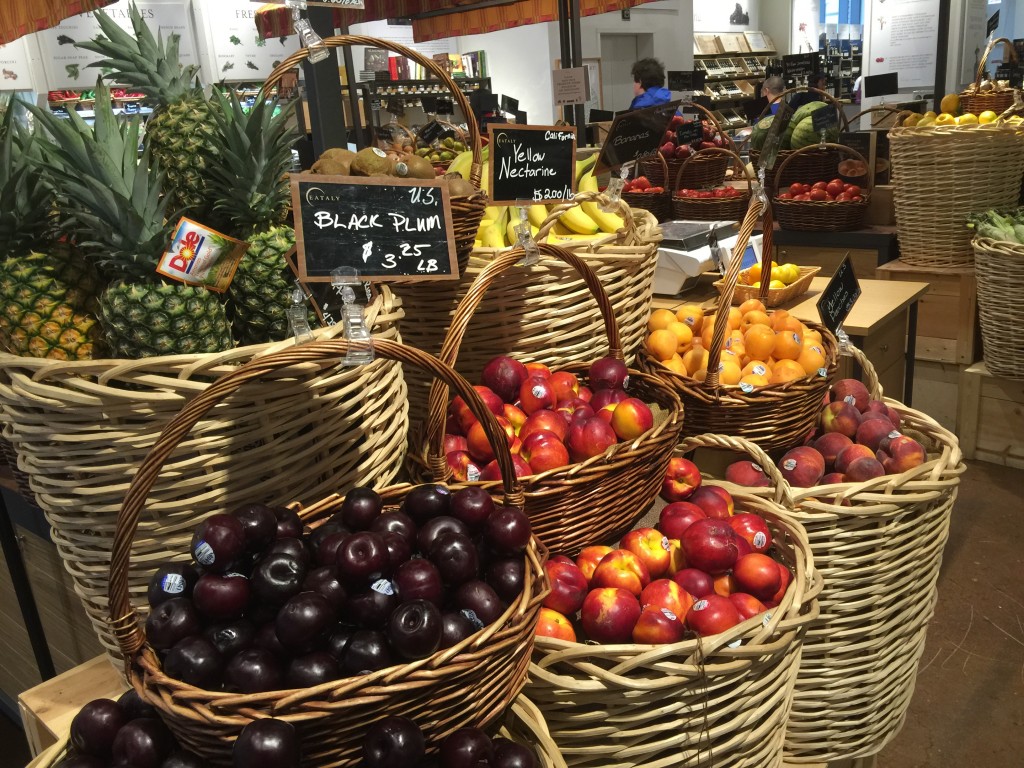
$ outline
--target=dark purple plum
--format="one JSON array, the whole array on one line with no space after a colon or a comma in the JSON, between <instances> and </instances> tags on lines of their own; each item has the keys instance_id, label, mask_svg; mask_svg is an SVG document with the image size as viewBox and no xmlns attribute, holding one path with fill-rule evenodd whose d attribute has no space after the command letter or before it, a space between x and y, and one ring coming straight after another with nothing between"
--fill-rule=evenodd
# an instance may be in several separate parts
<instances>
[{"instance_id":1,"label":"dark purple plum","mask_svg":"<svg viewBox=\"0 0 1024 768\"><path fill-rule=\"evenodd\" d=\"M500 555L510 556L523 553L531 538L531 529L529 519L523 510L513 507L499 507L487 520L484 527L484 537L486 542L494 552Z\"/></svg>"},{"instance_id":2,"label":"dark purple plum","mask_svg":"<svg viewBox=\"0 0 1024 768\"><path fill-rule=\"evenodd\" d=\"M383 509L383 498L373 490L369 488L358 487L353 489L347 494L340 511L340 515L344 524L353 531L364 531L369 529L375 518L379 516Z\"/></svg>"},{"instance_id":3,"label":"dark purple plum","mask_svg":"<svg viewBox=\"0 0 1024 768\"><path fill-rule=\"evenodd\" d=\"M318 592L309 591L300 593L289 600L280 610L275 621L275 632L282 645L293 653L306 653L312 650L325 636L328 630L334 626L337 620L336 612L326 598Z\"/></svg>"},{"instance_id":4,"label":"dark purple plum","mask_svg":"<svg viewBox=\"0 0 1024 768\"><path fill-rule=\"evenodd\" d=\"M248 550L252 552L262 552L277 538L277 518L272 508L258 503L244 504L232 512L233 516L238 519L242 526Z\"/></svg>"},{"instance_id":5,"label":"dark purple plum","mask_svg":"<svg viewBox=\"0 0 1024 768\"><path fill-rule=\"evenodd\" d=\"M468 582L460 586L455 592L455 603L459 609L470 611L486 626L497 620L505 610L507 606L490 586L484 582L478 580Z\"/></svg>"},{"instance_id":6,"label":"dark purple plum","mask_svg":"<svg viewBox=\"0 0 1024 768\"><path fill-rule=\"evenodd\" d=\"M193 593L193 601L200 614L213 621L232 621L241 617L251 597L250 580L241 575L232 573L227 574L205 573L198 581Z\"/></svg>"},{"instance_id":7,"label":"dark purple plum","mask_svg":"<svg viewBox=\"0 0 1024 768\"><path fill-rule=\"evenodd\" d=\"M450 514L464 523L472 534L481 531L487 519L495 509L495 504L489 493L482 488L474 486L457 490L451 497L451 509Z\"/></svg>"},{"instance_id":8,"label":"dark purple plum","mask_svg":"<svg viewBox=\"0 0 1024 768\"><path fill-rule=\"evenodd\" d=\"M70 731L70 743L78 750L84 754L98 758L105 758L110 756L115 739L119 730L130 721L126 713L118 703L108 699L97 699L85 704L72 721Z\"/></svg>"},{"instance_id":9,"label":"dark purple plum","mask_svg":"<svg viewBox=\"0 0 1024 768\"><path fill-rule=\"evenodd\" d=\"M225 658L230 658L240 652L252 646L256 635L256 626L247 617L230 622L225 622L210 625L204 629L203 636L210 641Z\"/></svg>"},{"instance_id":10,"label":"dark purple plum","mask_svg":"<svg viewBox=\"0 0 1024 768\"><path fill-rule=\"evenodd\" d=\"M316 651L305 655L295 657L288 665L285 675L285 688L289 689L310 688L337 679L342 675L338 663L331 654L325 651Z\"/></svg>"},{"instance_id":11,"label":"dark purple plum","mask_svg":"<svg viewBox=\"0 0 1024 768\"><path fill-rule=\"evenodd\" d=\"M362 745L362 765L366 768L411 768L418 765L424 756L426 747L424 735L415 722L408 718L400 716L389 716L375 722L366 731Z\"/></svg>"},{"instance_id":12,"label":"dark purple plum","mask_svg":"<svg viewBox=\"0 0 1024 768\"><path fill-rule=\"evenodd\" d=\"M308 567L311 561L310 555L308 550L301 539L297 537L286 537L278 539L268 547L265 553L265 558L273 554L286 554L290 556Z\"/></svg>"},{"instance_id":13,"label":"dark purple plum","mask_svg":"<svg viewBox=\"0 0 1024 768\"><path fill-rule=\"evenodd\" d=\"M336 567L332 565L327 565L315 569L309 572L302 586L302 591L310 591L317 592L325 597L337 614L343 610L347 598L347 592L338 576Z\"/></svg>"},{"instance_id":14,"label":"dark purple plum","mask_svg":"<svg viewBox=\"0 0 1024 768\"><path fill-rule=\"evenodd\" d=\"M455 587L479 577L479 558L476 546L468 536L453 532L443 532L435 539L429 551L430 560L435 564L445 585L451 587Z\"/></svg>"},{"instance_id":15,"label":"dark purple plum","mask_svg":"<svg viewBox=\"0 0 1024 768\"><path fill-rule=\"evenodd\" d=\"M492 740L494 748L494 768L538 768L538 763L535 751L528 747L508 739L499 737Z\"/></svg>"},{"instance_id":16,"label":"dark purple plum","mask_svg":"<svg viewBox=\"0 0 1024 768\"><path fill-rule=\"evenodd\" d=\"M400 535L411 543L415 541L417 528L412 519L404 513L399 511L389 511L383 513L373 520L369 528L370 531L382 534L390 532Z\"/></svg>"},{"instance_id":17,"label":"dark purple plum","mask_svg":"<svg viewBox=\"0 0 1024 768\"><path fill-rule=\"evenodd\" d=\"M444 485L427 484L418 486L410 490L403 501L400 509L412 519L418 526L435 517L449 514L451 494L450 490Z\"/></svg>"},{"instance_id":18,"label":"dark purple plum","mask_svg":"<svg viewBox=\"0 0 1024 768\"><path fill-rule=\"evenodd\" d=\"M133 688L120 696L116 703L124 710L125 714L129 721L142 717L158 717L156 709L151 705L144 701Z\"/></svg>"},{"instance_id":19,"label":"dark purple plum","mask_svg":"<svg viewBox=\"0 0 1024 768\"><path fill-rule=\"evenodd\" d=\"M158 651L167 650L184 638L199 634L203 625L192 601L185 598L173 598L155 607L146 620L145 631L149 644Z\"/></svg>"},{"instance_id":20,"label":"dark purple plum","mask_svg":"<svg viewBox=\"0 0 1024 768\"><path fill-rule=\"evenodd\" d=\"M345 651L350 640L357 631L355 627L344 625L337 625L328 638L326 645L326 650L340 662L344 657Z\"/></svg>"},{"instance_id":21,"label":"dark purple plum","mask_svg":"<svg viewBox=\"0 0 1024 768\"><path fill-rule=\"evenodd\" d=\"M440 645L440 649L448 648L453 646L475 633L479 629L468 617L458 612L447 611L442 614L442 633Z\"/></svg>"},{"instance_id":22,"label":"dark purple plum","mask_svg":"<svg viewBox=\"0 0 1024 768\"><path fill-rule=\"evenodd\" d=\"M343 531L337 531L328 535L321 540L315 552L314 561L317 565L335 565L337 562L337 553L340 546L353 534Z\"/></svg>"},{"instance_id":23,"label":"dark purple plum","mask_svg":"<svg viewBox=\"0 0 1024 768\"><path fill-rule=\"evenodd\" d=\"M285 507L275 507L274 510L277 522L276 527L276 539L292 538L301 539L304 530L302 521L296 511Z\"/></svg>"},{"instance_id":24,"label":"dark purple plum","mask_svg":"<svg viewBox=\"0 0 1024 768\"><path fill-rule=\"evenodd\" d=\"M224 679L226 688L244 693L254 693L281 689L283 680L283 671L281 663L271 652L257 648L251 648L242 651L230 659L225 669Z\"/></svg>"},{"instance_id":25,"label":"dark purple plum","mask_svg":"<svg viewBox=\"0 0 1024 768\"><path fill-rule=\"evenodd\" d=\"M429 553L432 546L439 536L445 533L458 533L469 537L469 532L465 524L452 516L440 516L431 519L420 526L417 535L417 543L419 547L419 551L425 555Z\"/></svg>"},{"instance_id":26,"label":"dark purple plum","mask_svg":"<svg viewBox=\"0 0 1024 768\"><path fill-rule=\"evenodd\" d=\"M362 628L371 629L379 629L385 626L390 615L400 602L391 583L381 579L375 586L355 593L350 593L343 613L347 621L353 622Z\"/></svg>"},{"instance_id":27,"label":"dark purple plum","mask_svg":"<svg viewBox=\"0 0 1024 768\"><path fill-rule=\"evenodd\" d=\"M336 554L336 559L339 575L351 582L364 584L386 575L390 566L390 559L387 547L380 535L367 531L361 531L346 538L339 547Z\"/></svg>"},{"instance_id":28,"label":"dark purple plum","mask_svg":"<svg viewBox=\"0 0 1024 768\"><path fill-rule=\"evenodd\" d=\"M168 600L175 598L191 598L194 587L199 577L199 571L190 563L167 563L159 567L150 579L147 596L150 606L154 607Z\"/></svg>"},{"instance_id":29,"label":"dark purple plum","mask_svg":"<svg viewBox=\"0 0 1024 768\"><path fill-rule=\"evenodd\" d=\"M439 761L442 768L462 768L493 765L494 755L494 748L490 737L482 730L478 728L466 727L453 732L441 743L439 753Z\"/></svg>"},{"instance_id":30,"label":"dark purple plum","mask_svg":"<svg viewBox=\"0 0 1024 768\"><path fill-rule=\"evenodd\" d=\"M254 640L253 647L265 650L271 653L280 660L285 660L291 657L287 649L283 646L277 636L274 623L270 622L261 626L257 631L256 636Z\"/></svg>"},{"instance_id":31,"label":"dark purple plum","mask_svg":"<svg viewBox=\"0 0 1024 768\"><path fill-rule=\"evenodd\" d=\"M113 764L131 766L131 768L158 768L174 747L174 739L160 719L142 718L130 722L120 729L114 741L112 750Z\"/></svg>"},{"instance_id":32,"label":"dark purple plum","mask_svg":"<svg viewBox=\"0 0 1024 768\"><path fill-rule=\"evenodd\" d=\"M524 587L525 569L525 562L522 556L493 560L486 569L485 580L505 603L512 603L521 595Z\"/></svg>"},{"instance_id":33,"label":"dark purple plum","mask_svg":"<svg viewBox=\"0 0 1024 768\"><path fill-rule=\"evenodd\" d=\"M304 537L304 541L314 561L317 560L317 556L320 548L324 540L333 534L339 534L348 535L352 532L346 528L339 522L336 522L333 518L312 531Z\"/></svg>"},{"instance_id":34,"label":"dark purple plum","mask_svg":"<svg viewBox=\"0 0 1024 768\"><path fill-rule=\"evenodd\" d=\"M385 532L380 535L384 542L387 548L389 561L388 572L393 573L404 563L411 559L413 552L413 544L408 540L399 534L391 532Z\"/></svg>"},{"instance_id":35,"label":"dark purple plum","mask_svg":"<svg viewBox=\"0 0 1024 768\"><path fill-rule=\"evenodd\" d=\"M300 749L298 735L291 724L277 719L267 718L253 721L243 728L232 749L232 763L235 768L300 768Z\"/></svg>"},{"instance_id":36,"label":"dark purple plum","mask_svg":"<svg viewBox=\"0 0 1024 768\"><path fill-rule=\"evenodd\" d=\"M199 526L193 536L190 550L193 557L203 570L214 573L223 573L229 570L246 550L246 541L244 527L236 517L228 514L215 514L205 519Z\"/></svg>"},{"instance_id":37,"label":"dark purple plum","mask_svg":"<svg viewBox=\"0 0 1024 768\"><path fill-rule=\"evenodd\" d=\"M108 768L109 764L106 760L82 753L72 752L56 764L55 768Z\"/></svg>"},{"instance_id":38,"label":"dark purple plum","mask_svg":"<svg viewBox=\"0 0 1024 768\"><path fill-rule=\"evenodd\" d=\"M401 565L395 574L394 581L399 599L404 602L419 599L427 600L440 607L444 598L444 590L441 573L436 565L429 560L422 558L415 558L409 560Z\"/></svg>"},{"instance_id":39,"label":"dark purple plum","mask_svg":"<svg viewBox=\"0 0 1024 768\"><path fill-rule=\"evenodd\" d=\"M251 587L253 595L258 601L280 606L300 592L307 574L307 568L304 563L288 555L279 553L266 556L256 566L251 579Z\"/></svg>"},{"instance_id":40,"label":"dark purple plum","mask_svg":"<svg viewBox=\"0 0 1024 768\"><path fill-rule=\"evenodd\" d=\"M161 764L160 768L208 768L208 764L201 758L193 752L179 749L171 753Z\"/></svg>"},{"instance_id":41,"label":"dark purple plum","mask_svg":"<svg viewBox=\"0 0 1024 768\"><path fill-rule=\"evenodd\" d=\"M440 644L442 631L441 615L437 606L427 600L414 600L401 604L392 614L388 623L388 640L398 655L405 659L412 660L425 658L436 652Z\"/></svg>"},{"instance_id":42,"label":"dark purple plum","mask_svg":"<svg viewBox=\"0 0 1024 768\"><path fill-rule=\"evenodd\" d=\"M395 664L396 660L388 643L387 637L382 631L360 630L353 633L345 647L343 657L341 661L341 669L345 676L352 676L366 673L386 668Z\"/></svg>"},{"instance_id":43,"label":"dark purple plum","mask_svg":"<svg viewBox=\"0 0 1024 768\"><path fill-rule=\"evenodd\" d=\"M193 686L209 690L213 690L220 686L224 667L224 658L212 643L202 636L194 636L181 641L168 651L163 662L163 670L168 676Z\"/></svg>"}]
</instances>

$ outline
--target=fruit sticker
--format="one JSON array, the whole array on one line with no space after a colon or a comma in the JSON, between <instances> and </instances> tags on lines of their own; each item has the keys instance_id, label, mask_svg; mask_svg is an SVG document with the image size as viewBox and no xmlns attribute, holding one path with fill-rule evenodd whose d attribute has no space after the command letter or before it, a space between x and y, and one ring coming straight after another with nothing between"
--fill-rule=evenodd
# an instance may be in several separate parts
<instances>
[{"instance_id":1,"label":"fruit sticker","mask_svg":"<svg viewBox=\"0 0 1024 768\"><path fill-rule=\"evenodd\" d=\"M218 293L224 293L230 284L238 264L248 247L248 243L227 236L183 216L174 233L170 246L160 259L156 268L157 273L186 284L201 286Z\"/></svg>"},{"instance_id":2,"label":"fruit sticker","mask_svg":"<svg viewBox=\"0 0 1024 768\"><path fill-rule=\"evenodd\" d=\"M385 578L380 578L371 585L371 589L377 593L390 596L395 594L394 586L391 581Z\"/></svg>"},{"instance_id":3,"label":"fruit sticker","mask_svg":"<svg viewBox=\"0 0 1024 768\"><path fill-rule=\"evenodd\" d=\"M161 587L163 591L169 594L179 594L184 591L186 583L184 577L179 574L168 574L161 580Z\"/></svg>"},{"instance_id":4,"label":"fruit sticker","mask_svg":"<svg viewBox=\"0 0 1024 768\"><path fill-rule=\"evenodd\" d=\"M200 565L209 566L215 562L215 554L213 549L206 541L200 541L194 549L193 556Z\"/></svg>"}]
</instances>

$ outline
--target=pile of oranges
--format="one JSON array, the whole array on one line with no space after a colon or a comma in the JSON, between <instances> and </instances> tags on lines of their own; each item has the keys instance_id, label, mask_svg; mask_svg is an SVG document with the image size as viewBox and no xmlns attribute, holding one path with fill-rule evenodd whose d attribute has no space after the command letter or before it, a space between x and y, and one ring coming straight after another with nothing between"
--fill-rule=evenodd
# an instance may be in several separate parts
<instances>
[{"instance_id":1,"label":"pile of oranges","mask_svg":"<svg viewBox=\"0 0 1024 768\"><path fill-rule=\"evenodd\" d=\"M731 307L725 317L728 327L722 347L718 369L719 383L726 386L736 386L747 392L760 387L780 384L818 374L826 367L826 357L820 333L808 327L784 310L774 310L770 315L759 300L751 299L736 307ZM655 309L648 321L647 351L673 372L701 381L706 379L708 356L718 315L705 316L702 306L688 303L677 310Z\"/></svg>"}]
</instances>

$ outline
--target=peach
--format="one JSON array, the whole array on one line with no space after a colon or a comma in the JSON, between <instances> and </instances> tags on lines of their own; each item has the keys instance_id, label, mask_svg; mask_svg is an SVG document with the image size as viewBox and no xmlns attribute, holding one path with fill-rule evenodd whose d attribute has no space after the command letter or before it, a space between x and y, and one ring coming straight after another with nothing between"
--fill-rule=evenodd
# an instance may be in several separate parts
<instances>
[{"instance_id":1,"label":"peach","mask_svg":"<svg viewBox=\"0 0 1024 768\"><path fill-rule=\"evenodd\" d=\"M629 551L638 557L647 569L651 579L658 579L666 573L670 564L670 547L669 538L660 531L649 527L634 530L627 533L620 542L619 547Z\"/></svg>"},{"instance_id":2,"label":"peach","mask_svg":"<svg viewBox=\"0 0 1024 768\"><path fill-rule=\"evenodd\" d=\"M672 579L684 589L687 593L693 597L698 598L714 593L714 581L712 577L704 571L694 568L687 567L673 574Z\"/></svg>"},{"instance_id":3,"label":"peach","mask_svg":"<svg viewBox=\"0 0 1024 768\"><path fill-rule=\"evenodd\" d=\"M518 436L514 436L509 446L509 452L514 455L519 455L521 451L522 446L522 442Z\"/></svg>"},{"instance_id":4,"label":"peach","mask_svg":"<svg viewBox=\"0 0 1024 768\"><path fill-rule=\"evenodd\" d=\"M553 409L560 414L568 422L572 422L572 416L577 409L584 408L588 409L593 416L593 409L590 408L589 404L579 398L575 397L559 400Z\"/></svg>"},{"instance_id":5,"label":"peach","mask_svg":"<svg viewBox=\"0 0 1024 768\"><path fill-rule=\"evenodd\" d=\"M577 642L575 631L569 619L563 614L550 608L542 607L539 613L537 625L535 629L535 635L539 637L547 637L572 642Z\"/></svg>"},{"instance_id":6,"label":"peach","mask_svg":"<svg viewBox=\"0 0 1024 768\"><path fill-rule=\"evenodd\" d=\"M831 472L824 475L819 482L819 485L828 485L846 482L846 477L843 473L835 472Z\"/></svg>"},{"instance_id":7,"label":"peach","mask_svg":"<svg viewBox=\"0 0 1024 768\"><path fill-rule=\"evenodd\" d=\"M538 376L542 378L549 378L552 372L546 364L532 362L524 364L529 376Z\"/></svg>"},{"instance_id":8,"label":"peach","mask_svg":"<svg viewBox=\"0 0 1024 768\"><path fill-rule=\"evenodd\" d=\"M628 369L623 361L612 357L605 357L595 360L588 369L588 380L591 387L596 391L604 389L624 389L628 382Z\"/></svg>"},{"instance_id":9,"label":"peach","mask_svg":"<svg viewBox=\"0 0 1024 768\"><path fill-rule=\"evenodd\" d=\"M701 508L691 502L673 502L664 506L659 514L658 530L670 539L680 539L687 527L697 520L708 517Z\"/></svg>"},{"instance_id":10,"label":"peach","mask_svg":"<svg viewBox=\"0 0 1024 768\"><path fill-rule=\"evenodd\" d=\"M576 566L575 561L566 555L562 554L552 555L549 562L560 562L569 565Z\"/></svg>"},{"instance_id":11,"label":"peach","mask_svg":"<svg viewBox=\"0 0 1024 768\"><path fill-rule=\"evenodd\" d=\"M855 436L860 422L859 413L854 406L842 401L827 404L821 413L820 422L822 431L826 433L838 432L847 436L852 440Z\"/></svg>"},{"instance_id":12,"label":"peach","mask_svg":"<svg viewBox=\"0 0 1024 768\"><path fill-rule=\"evenodd\" d=\"M734 503L731 494L721 486L709 485L702 485L695 490L687 500L703 510L708 518L726 520L734 513Z\"/></svg>"},{"instance_id":13,"label":"peach","mask_svg":"<svg viewBox=\"0 0 1024 768\"><path fill-rule=\"evenodd\" d=\"M729 595L728 598L738 610L742 620L749 619L766 611L767 607L759 600L750 594L741 592L736 592Z\"/></svg>"},{"instance_id":14,"label":"peach","mask_svg":"<svg viewBox=\"0 0 1024 768\"><path fill-rule=\"evenodd\" d=\"M840 379L833 384L830 395L832 402L846 402L853 406L860 412L866 411L871 398L869 392L864 384L855 379Z\"/></svg>"},{"instance_id":15,"label":"peach","mask_svg":"<svg viewBox=\"0 0 1024 768\"><path fill-rule=\"evenodd\" d=\"M529 465L533 473L539 473L566 466L571 462L567 448L553 433L545 431L533 432L523 443L519 454Z\"/></svg>"},{"instance_id":16,"label":"peach","mask_svg":"<svg viewBox=\"0 0 1024 768\"><path fill-rule=\"evenodd\" d=\"M686 614L677 614L670 610L653 606L649 606L642 609L641 613L633 629L631 637L633 643L644 645L666 644L677 643L684 639L687 631L681 617Z\"/></svg>"},{"instance_id":17,"label":"peach","mask_svg":"<svg viewBox=\"0 0 1024 768\"><path fill-rule=\"evenodd\" d=\"M633 630L642 612L639 601L635 595L623 589L613 588L597 588L590 591L584 601L581 611L581 623L588 639L601 643L631 643Z\"/></svg>"},{"instance_id":18,"label":"peach","mask_svg":"<svg viewBox=\"0 0 1024 768\"><path fill-rule=\"evenodd\" d=\"M815 440L812 445L823 457L825 461L826 471L831 471L834 466L836 458L841 451L853 443L850 437L840 432L827 432Z\"/></svg>"},{"instance_id":19,"label":"peach","mask_svg":"<svg viewBox=\"0 0 1024 768\"><path fill-rule=\"evenodd\" d=\"M882 464L874 457L869 458L865 457L861 457L851 462L844 473L850 482L862 482L883 476L886 472Z\"/></svg>"},{"instance_id":20,"label":"peach","mask_svg":"<svg viewBox=\"0 0 1024 768\"><path fill-rule=\"evenodd\" d=\"M693 597L679 584L671 579L662 578L653 581L644 589L640 596L640 602L643 607L652 606L669 610L678 617L684 616L693 603Z\"/></svg>"},{"instance_id":21,"label":"peach","mask_svg":"<svg viewBox=\"0 0 1024 768\"><path fill-rule=\"evenodd\" d=\"M669 566L667 572L667 576L673 576L687 566L680 539L669 539L669 553L670 557Z\"/></svg>"},{"instance_id":22,"label":"peach","mask_svg":"<svg viewBox=\"0 0 1024 768\"><path fill-rule=\"evenodd\" d=\"M577 462L601 455L618 442L617 438L611 426L599 417L595 416L573 424L569 428L567 442L571 457Z\"/></svg>"},{"instance_id":23,"label":"peach","mask_svg":"<svg viewBox=\"0 0 1024 768\"><path fill-rule=\"evenodd\" d=\"M612 417L617 406L617 404L608 404L597 411L595 415L611 426L612 422Z\"/></svg>"},{"instance_id":24,"label":"peach","mask_svg":"<svg viewBox=\"0 0 1024 768\"><path fill-rule=\"evenodd\" d=\"M737 585L735 580L730 573L725 573L714 576L714 593L727 598L732 592L737 591Z\"/></svg>"},{"instance_id":25,"label":"peach","mask_svg":"<svg viewBox=\"0 0 1024 768\"><path fill-rule=\"evenodd\" d=\"M789 451L779 460L779 467L782 475L790 484L796 487L811 487L816 485L825 472L825 460L821 453L809 446L800 446Z\"/></svg>"},{"instance_id":26,"label":"peach","mask_svg":"<svg viewBox=\"0 0 1024 768\"><path fill-rule=\"evenodd\" d=\"M554 407L557 400L549 379L538 376L530 376L521 386L519 394L520 408L530 415L542 410Z\"/></svg>"},{"instance_id":27,"label":"peach","mask_svg":"<svg viewBox=\"0 0 1024 768\"><path fill-rule=\"evenodd\" d=\"M919 466L927 460L927 455L923 446L917 441L905 435L901 435L890 440L888 446L888 451L892 456L886 463L885 469L888 474L895 474L904 472Z\"/></svg>"},{"instance_id":28,"label":"peach","mask_svg":"<svg viewBox=\"0 0 1024 768\"><path fill-rule=\"evenodd\" d=\"M837 455L834 468L835 472L846 474L849 466L852 462L860 458L868 458L875 459L875 453L872 449L858 443L854 443L844 449Z\"/></svg>"},{"instance_id":29,"label":"peach","mask_svg":"<svg viewBox=\"0 0 1024 768\"><path fill-rule=\"evenodd\" d=\"M781 585L781 577L775 560L764 554L752 553L738 559L734 566L732 574L739 588L737 591L746 592L761 600L770 599L778 590Z\"/></svg>"},{"instance_id":30,"label":"peach","mask_svg":"<svg viewBox=\"0 0 1024 768\"><path fill-rule=\"evenodd\" d=\"M885 438L893 431L894 427L887 417L877 413L869 413L865 416L869 415L873 418L865 418L857 429L856 441L874 450L878 450L881 442Z\"/></svg>"},{"instance_id":31,"label":"peach","mask_svg":"<svg viewBox=\"0 0 1024 768\"><path fill-rule=\"evenodd\" d=\"M611 425L616 435L622 440L627 441L634 440L653 428L654 423L653 414L649 406L638 398L628 398L616 405L611 417Z\"/></svg>"},{"instance_id":32,"label":"peach","mask_svg":"<svg viewBox=\"0 0 1024 768\"><path fill-rule=\"evenodd\" d=\"M449 412L446 417L444 430L446 434L464 436L465 432L462 427L461 423L455 414L451 412Z\"/></svg>"},{"instance_id":33,"label":"peach","mask_svg":"<svg viewBox=\"0 0 1024 768\"><path fill-rule=\"evenodd\" d=\"M556 402L574 397L578 394L579 384L577 377L570 372L563 371L559 371L551 374L549 381L555 393L556 398Z\"/></svg>"},{"instance_id":34,"label":"peach","mask_svg":"<svg viewBox=\"0 0 1024 768\"><path fill-rule=\"evenodd\" d=\"M529 376L527 369L522 363L508 356L498 356L489 361L484 368L480 378L482 384L488 387L506 403L511 403L517 399L521 385Z\"/></svg>"},{"instance_id":35,"label":"peach","mask_svg":"<svg viewBox=\"0 0 1024 768\"><path fill-rule=\"evenodd\" d=\"M557 611L566 616L572 616L581 608L589 588L587 579L576 565L548 560L544 566L552 589L542 603L544 607Z\"/></svg>"},{"instance_id":36,"label":"peach","mask_svg":"<svg viewBox=\"0 0 1024 768\"><path fill-rule=\"evenodd\" d=\"M662 485L661 498L670 502L685 501L701 484L701 477L699 469L693 462L682 457L674 457L670 459Z\"/></svg>"},{"instance_id":37,"label":"peach","mask_svg":"<svg viewBox=\"0 0 1024 768\"><path fill-rule=\"evenodd\" d=\"M529 415L520 428L518 435L524 442L535 432L545 431L555 434L559 440L564 442L569 432L569 426L562 415L554 411L540 410Z\"/></svg>"},{"instance_id":38,"label":"peach","mask_svg":"<svg viewBox=\"0 0 1024 768\"><path fill-rule=\"evenodd\" d=\"M496 459L485 466L482 471L479 479L486 482L499 481L502 479L499 465ZM529 476L533 473L529 465L519 455L512 455L512 459L515 476L518 478Z\"/></svg>"},{"instance_id":39,"label":"peach","mask_svg":"<svg viewBox=\"0 0 1024 768\"><path fill-rule=\"evenodd\" d=\"M601 559L614 550L610 546L602 545L592 545L582 549L576 559L576 565L587 579L589 583Z\"/></svg>"},{"instance_id":40,"label":"peach","mask_svg":"<svg viewBox=\"0 0 1024 768\"><path fill-rule=\"evenodd\" d=\"M621 549L616 549L604 556L599 563L590 580L591 588L615 588L624 589L639 597L642 591L651 581L650 573L642 560L629 550Z\"/></svg>"},{"instance_id":41,"label":"peach","mask_svg":"<svg viewBox=\"0 0 1024 768\"><path fill-rule=\"evenodd\" d=\"M446 453L446 461L453 474L453 479L459 482L475 482L480 479L482 472L481 466L473 459L467 451L457 450Z\"/></svg>"},{"instance_id":42,"label":"peach","mask_svg":"<svg viewBox=\"0 0 1024 768\"><path fill-rule=\"evenodd\" d=\"M735 484L750 487L767 487L771 485L770 480L758 464L745 460L740 460L728 465L725 471L725 480Z\"/></svg>"},{"instance_id":43,"label":"peach","mask_svg":"<svg viewBox=\"0 0 1024 768\"><path fill-rule=\"evenodd\" d=\"M528 417L524 411L511 404L505 403L502 416L511 424L516 435L519 435L521 429Z\"/></svg>"},{"instance_id":44,"label":"peach","mask_svg":"<svg viewBox=\"0 0 1024 768\"><path fill-rule=\"evenodd\" d=\"M585 386L580 386L578 394L579 397L586 402L590 402L593 396L593 391L589 387Z\"/></svg>"}]
</instances>

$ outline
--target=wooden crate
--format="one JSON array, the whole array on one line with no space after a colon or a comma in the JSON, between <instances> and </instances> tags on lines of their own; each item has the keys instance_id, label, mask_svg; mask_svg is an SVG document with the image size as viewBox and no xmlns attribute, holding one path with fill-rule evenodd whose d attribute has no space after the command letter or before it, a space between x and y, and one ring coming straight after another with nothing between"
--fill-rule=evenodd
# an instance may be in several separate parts
<instances>
[{"instance_id":1,"label":"wooden crate","mask_svg":"<svg viewBox=\"0 0 1024 768\"><path fill-rule=\"evenodd\" d=\"M982 361L964 369L960 377L959 398L957 415L958 433L964 458L987 461L1009 467L1024 468L1024 379L1008 379L991 375Z\"/></svg>"},{"instance_id":2,"label":"wooden crate","mask_svg":"<svg viewBox=\"0 0 1024 768\"><path fill-rule=\"evenodd\" d=\"M879 266L875 273L878 279L915 281L930 283L929 291L919 302L915 358L923 360L969 366L981 356L980 327L978 322L976 281L973 267L941 269L912 266L898 260Z\"/></svg>"},{"instance_id":3,"label":"wooden crate","mask_svg":"<svg viewBox=\"0 0 1024 768\"><path fill-rule=\"evenodd\" d=\"M940 363L929 361L915 360L914 378L913 403L947 429L957 432L957 410L961 374L968 366L949 363Z\"/></svg>"}]
</instances>

